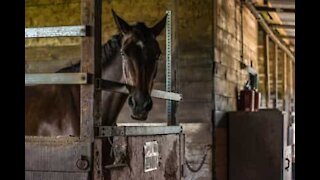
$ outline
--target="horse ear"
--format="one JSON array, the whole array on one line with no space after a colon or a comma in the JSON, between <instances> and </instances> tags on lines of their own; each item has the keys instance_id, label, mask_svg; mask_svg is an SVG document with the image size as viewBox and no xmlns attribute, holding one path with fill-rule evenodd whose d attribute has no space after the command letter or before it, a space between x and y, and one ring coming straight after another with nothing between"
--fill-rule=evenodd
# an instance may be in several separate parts
<instances>
[{"instance_id":1,"label":"horse ear","mask_svg":"<svg viewBox=\"0 0 320 180\"><path fill-rule=\"evenodd\" d=\"M125 34L129 32L131 30L131 26L125 21L117 15L113 9L112 10L112 14L118 29L123 33Z\"/></svg>"},{"instance_id":2,"label":"horse ear","mask_svg":"<svg viewBox=\"0 0 320 180\"><path fill-rule=\"evenodd\" d=\"M159 22L151 28L151 30L154 36L157 37L161 32L164 28L166 24L166 21L167 15L165 15L160 22Z\"/></svg>"}]
</instances>

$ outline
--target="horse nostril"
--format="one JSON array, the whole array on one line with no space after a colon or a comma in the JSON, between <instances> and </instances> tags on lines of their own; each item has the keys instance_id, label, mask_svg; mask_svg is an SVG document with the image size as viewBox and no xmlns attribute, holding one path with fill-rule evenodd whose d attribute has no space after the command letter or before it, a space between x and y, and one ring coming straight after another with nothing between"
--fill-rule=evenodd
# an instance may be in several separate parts
<instances>
[{"instance_id":1,"label":"horse nostril","mask_svg":"<svg viewBox=\"0 0 320 180\"><path fill-rule=\"evenodd\" d=\"M148 111L150 111L152 108L153 103L151 97L148 97L145 103L144 104L144 108Z\"/></svg>"},{"instance_id":2,"label":"horse nostril","mask_svg":"<svg viewBox=\"0 0 320 180\"><path fill-rule=\"evenodd\" d=\"M134 108L136 103L135 102L132 96L129 96L128 103L130 107Z\"/></svg>"}]
</instances>

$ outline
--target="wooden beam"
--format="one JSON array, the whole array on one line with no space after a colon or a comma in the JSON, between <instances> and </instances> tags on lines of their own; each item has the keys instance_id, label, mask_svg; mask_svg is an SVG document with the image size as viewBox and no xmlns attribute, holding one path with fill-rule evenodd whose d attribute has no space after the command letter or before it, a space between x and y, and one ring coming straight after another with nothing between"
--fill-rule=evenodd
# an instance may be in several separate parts
<instances>
[{"instance_id":1,"label":"wooden beam","mask_svg":"<svg viewBox=\"0 0 320 180\"><path fill-rule=\"evenodd\" d=\"M82 85L80 90L81 96L81 115L80 134L80 138L89 141L93 144L94 155L92 159L93 159L93 166L92 179L99 180L103 180L103 162L102 155L106 150L105 143L103 146L102 140L94 139L94 134L95 126L99 126L103 125L101 118L101 90L97 86L96 79L101 79L101 24L102 2L101 0L81 0L81 23L88 25L92 27L91 32L89 37L82 38L81 47L81 72L85 72L93 74L95 76L93 78L95 83L92 85Z\"/></svg>"},{"instance_id":2,"label":"wooden beam","mask_svg":"<svg viewBox=\"0 0 320 180\"><path fill-rule=\"evenodd\" d=\"M295 112L295 65L296 64L292 63L292 103L293 107L292 105L292 111Z\"/></svg>"},{"instance_id":3,"label":"wooden beam","mask_svg":"<svg viewBox=\"0 0 320 180\"><path fill-rule=\"evenodd\" d=\"M280 48L287 53L290 58L294 61L295 61L295 57L291 51L291 50L287 49L289 48L281 42L278 36L276 36L273 30L269 27L267 23L263 17L257 10L253 4L251 0L246 0L245 3L248 8L253 15L254 15L258 22L264 30L270 37L279 47Z\"/></svg>"},{"instance_id":4,"label":"wooden beam","mask_svg":"<svg viewBox=\"0 0 320 180\"><path fill-rule=\"evenodd\" d=\"M274 83L275 93L274 108L278 108L278 47L275 43L275 50L274 48L275 53L274 62Z\"/></svg>"},{"instance_id":5,"label":"wooden beam","mask_svg":"<svg viewBox=\"0 0 320 180\"><path fill-rule=\"evenodd\" d=\"M265 52L264 56L265 62L264 68L265 67L265 82L266 98L266 107L269 108L270 106L270 71L269 54L269 37L266 33L265 36Z\"/></svg>"},{"instance_id":6,"label":"wooden beam","mask_svg":"<svg viewBox=\"0 0 320 180\"><path fill-rule=\"evenodd\" d=\"M283 111L286 111L287 109L287 55L288 54L284 53L283 62Z\"/></svg>"},{"instance_id":7,"label":"wooden beam","mask_svg":"<svg viewBox=\"0 0 320 180\"><path fill-rule=\"evenodd\" d=\"M295 13L295 8L291 8L277 7L261 6L256 5L255 7L258 11L263 12L270 12L285 13Z\"/></svg>"},{"instance_id":8,"label":"wooden beam","mask_svg":"<svg viewBox=\"0 0 320 180\"><path fill-rule=\"evenodd\" d=\"M289 75L288 73L289 77L289 109L290 107L289 111L293 110L292 109L293 103L292 105L293 93L293 72L292 68L293 68L292 62L289 62Z\"/></svg>"},{"instance_id":9,"label":"wooden beam","mask_svg":"<svg viewBox=\"0 0 320 180\"><path fill-rule=\"evenodd\" d=\"M269 26L273 28L278 28L291 29L295 29L295 25L291 24L287 24L273 23L268 23Z\"/></svg>"},{"instance_id":10,"label":"wooden beam","mask_svg":"<svg viewBox=\"0 0 320 180\"><path fill-rule=\"evenodd\" d=\"M285 39L295 39L295 36L281 35L279 35L280 38Z\"/></svg>"},{"instance_id":11,"label":"wooden beam","mask_svg":"<svg viewBox=\"0 0 320 180\"><path fill-rule=\"evenodd\" d=\"M85 24L91 26L91 32L89 36L82 38L81 51L81 72L89 73L94 75L93 79L100 78L101 76L101 37L101 0L81 0L81 24ZM99 109L100 111L99 105L101 97L101 91L95 91L95 87L96 83L89 85L81 85L81 117L80 134L80 138L87 139L91 142L93 142L94 136L94 120L95 122L100 118Z\"/></svg>"}]
</instances>

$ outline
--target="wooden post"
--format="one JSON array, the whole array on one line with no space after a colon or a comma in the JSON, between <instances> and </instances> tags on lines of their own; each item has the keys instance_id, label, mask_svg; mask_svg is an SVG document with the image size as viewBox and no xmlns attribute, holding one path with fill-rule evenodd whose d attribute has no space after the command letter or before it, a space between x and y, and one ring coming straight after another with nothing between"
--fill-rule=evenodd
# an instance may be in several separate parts
<instances>
[{"instance_id":1,"label":"wooden post","mask_svg":"<svg viewBox=\"0 0 320 180\"><path fill-rule=\"evenodd\" d=\"M264 56L265 62L265 80L266 78L265 82L266 98L266 107L269 108L270 106L270 69L269 65L270 67L269 60L269 37L266 33L265 36L265 52Z\"/></svg>"},{"instance_id":2,"label":"wooden post","mask_svg":"<svg viewBox=\"0 0 320 180\"><path fill-rule=\"evenodd\" d=\"M293 73L292 66L293 68L292 62L290 59L289 64L289 111L293 110L292 109L293 103L292 105L293 93Z\"/></svg>"},{"instance_id":3,"label":"wooden post","mask_svg":"<svg viewBox=\"0 0 320 180\"><path fill-rule=\"evenodd\" d=\"M295 64L296 63L292 62L292 111L295 112Z\"/></svg>"},{"instance_id":4,"label":"wooden post","mask_svg":"<svg viewBox=\"0 0 320 180\"><path fill-rule=\"evenodd\" d=\"M89 138L91 142L93 142L94 134L93 130L94 124L96 125L100 124L100 107L99 107L101 96L101 92L96 90L95 85L95 79L101 77L101 26L101 0L82 0L81 8L82 8L81 20L83 25L88 25L90 28L89 32L90 32L89 36L82 38L81 55L81 72L89 73L93 75L93 82L90 84L81 86L81 138Z\"/></svg>"},{"instance_id":5,"label":"wooden post","mask_svg":"<svg viewBox=\"0 0 320 180\"><path fill-rule=\"evenodd\" d=\"M274 51L275 49L274 69L274 81L275 93L274 108L278 108L278 48L277 44L275 44L275 48Z\"/></svg>"},{"instance_id":6,"label":"wooden post","mask_svg":"<svg viewBox=\"0 0 320 180\"><path fill-rule=\"evenodd\" d=\"M81 55L81 72L91 73L93 80L91 84L81 86L81 118L80 131L81 133L80 138L87 141L93 143L93 156L91 165L93 172L91 177L95 180L103 180L103 175L102 170L103 164L102 160L103 144L101 139L94 139L94 126L98 126L102 124L101 119L101 115L100 111L101 107L101 91L95 86L97 85L96 80L101 77L101 14L102 4L101 0L81 0L81 23L90 27L89 32L89 36L82 38Z\"/></svg>"},{"instance_id":7,"label":"wooden post","mask_svg":"<svg viewBox=\"0 0 320 180\"><path fill-rule=\"evenodd\" d=\"M284 51L283 64L283 111L286 111L287 109L287 55Z\"/></svg>"}]
</instances>

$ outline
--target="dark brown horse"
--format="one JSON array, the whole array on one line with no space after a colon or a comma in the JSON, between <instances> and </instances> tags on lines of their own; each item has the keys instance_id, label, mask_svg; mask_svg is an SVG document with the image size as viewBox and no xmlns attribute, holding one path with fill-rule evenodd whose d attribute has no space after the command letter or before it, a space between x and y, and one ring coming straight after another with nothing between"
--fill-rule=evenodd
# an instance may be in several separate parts
<instances>
[{"instance_id":1,"label":"dark brown horse","mask_svg":"<svg viewBox=\"0 0 320 180\"><path fill-rule=\"evenodd\" d=\"M133 88L129 88L129 95L104 91L102 93L102 117L103 125L114 125L118 115L124 104L127 99L131 110L131 118L138 120L146 120L149 112L152 108L152 100L150 95L153 85L153 81L157 73L157 65L161 52L156 38L165 27L166 17L154 26L149 28L143 23L139 22L134 25L130 25L112 11L112 13L120 33L114 36L106 43L102 47L102 78L108 80L129 84ZM40 85L36 86L25 86L25 135L51 136L66 135L79 136L80 132L80 88L76 85ZM59 72L74 72L79 70L80 64L70 67L57 71Z\"/></svg>"}]
</instances>

